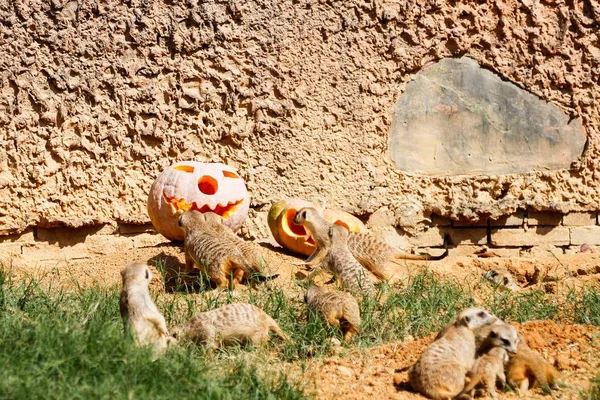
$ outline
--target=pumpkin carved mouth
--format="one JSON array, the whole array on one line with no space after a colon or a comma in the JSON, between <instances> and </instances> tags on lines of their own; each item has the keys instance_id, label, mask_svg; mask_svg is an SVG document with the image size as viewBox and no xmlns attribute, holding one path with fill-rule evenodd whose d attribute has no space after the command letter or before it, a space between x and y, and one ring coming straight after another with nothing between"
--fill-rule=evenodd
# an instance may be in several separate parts
<instances>
[{"instance_id":1,"label":"pumpkin carved mouth","mask_svg":"<svg viewBox=\"0 0 600 400\"><path fill-rule=\"evenodd\" d=\"M177 199L174 197L168 197L163 194L165 200L171 207L173 215L181 211L197 210L202 213L211 212L215 213L221 216L226 219L230 217L236 210L239 205L243 202L243 199L227 203L226 205L218 204L213 209L208 205L204 205L200 208L195 202L189 203L184 199Z\"/></svg>"}]
</instances>

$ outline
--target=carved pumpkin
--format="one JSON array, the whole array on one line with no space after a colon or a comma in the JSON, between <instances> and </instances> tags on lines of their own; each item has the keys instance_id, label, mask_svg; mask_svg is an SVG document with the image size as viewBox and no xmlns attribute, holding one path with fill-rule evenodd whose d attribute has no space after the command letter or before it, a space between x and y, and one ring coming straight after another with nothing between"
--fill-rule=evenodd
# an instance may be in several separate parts
<instances>
[{"instance_id":1,"label":"carved pumpkin","mask_svg":"<svg viewBox=\"0 0 600 400\"><path fill-rule=\"evenodd\" d=\"M320 208L312 203L301 199L294 198L282 200L273 204L268 213L268 224L274 238L281 246L295 253L309 256L315 249L314 241L305 230L303 226L293 224L292 219L301 208L306 207L314 207L318 209ZM366 232L365 226L359 219L348 213L340 210L332 209L325 209L323 216L326 220L343 226L353 232Z\"/></svg>"},{"instance_id":2,"label":"carved pumpkin","mask_svg":"<svg viewBox=\"0 0 600 400\"><path fill-rule=\"evenodd\" d=\"M247 216L249 207L249 196L244 182L232 167L219 163L208 163L189 161L176 163L162 172L153 183L148 198L148 211L152 224L159 233L172 240L184 240L184 235L177 222L179 214L184 211L195 210L202 212L211 211L225 218L223 223L233 230L237 230L243 223Z\"/></svg>"}]
</instances>

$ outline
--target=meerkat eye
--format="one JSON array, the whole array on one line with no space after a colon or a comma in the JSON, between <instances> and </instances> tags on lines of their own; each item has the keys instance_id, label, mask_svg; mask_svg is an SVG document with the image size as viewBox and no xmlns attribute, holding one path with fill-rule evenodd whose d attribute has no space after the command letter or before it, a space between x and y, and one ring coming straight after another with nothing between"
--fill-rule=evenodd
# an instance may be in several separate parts
<instances>
[{"instance_id":1,"label":"meerkat eye","mask_svg":"<svg viewBox=\"0 0 600 400\"><path fill-rule=\"evenodd\" d=\"M509 280L506 276L503 280L504 284L508 284Z\"/></svg>"},{"instance_id":2,"label":"meerkat eye","mask_svg":"<svg viewBox=\"0 0 600 400\"><path fill-rule=\"evenodd\" d=\"M467 315L464 319L466 320L464 321L468 323L469 321L470 323L471 318L468 316Z\"/></svg>"},{"instance_id":3,"label":"meerkat eye","mask_svg":"<svg viewBox=\"0 0 600 400\"><path fill-rule=\"evenodd\" d=\"M497 336L497 333L495 331L491 331L489 335L489 337L494 338L498 337Z\"/></svg>"},{"instance_id":4,"label":"meerkat eye","mask_svg":"<svg viewBox=\"0 0 600 400\"><path fill-rule=\"evenodd\" d=\"M501 339L503 345L508 346L510 345L510 341L506 339Z\"/></svg>"},{"instance_id":5,"label":"meerkat eye","mask_svg":"<svg viewBox=\"0 0 600 400\"><path fill-rule=\"evenodd\" d=\"M145 272L145 279L149 279L149 270L146 269Z\"/></svg>"},{"instance_id":6,"label":"meerkat eye","mask_svg":"<svg viewBox=\"0 0 600 400\"><path fill-rule=\"evenodd\" d=\"M483 318L485 317L486 313L483 311L482 311L478 313L478 317Z\"/></svg>"},{"instance_id":7,"label":"meerkat eye","mask_svg":"<svg viewBox=\"0 0 600 400\"><path fill-rule=\"evenodd\" d=\"M300 214L300 218L305 219L306 219L306 210L303 210Z\"/></svg>"}]
</instances>

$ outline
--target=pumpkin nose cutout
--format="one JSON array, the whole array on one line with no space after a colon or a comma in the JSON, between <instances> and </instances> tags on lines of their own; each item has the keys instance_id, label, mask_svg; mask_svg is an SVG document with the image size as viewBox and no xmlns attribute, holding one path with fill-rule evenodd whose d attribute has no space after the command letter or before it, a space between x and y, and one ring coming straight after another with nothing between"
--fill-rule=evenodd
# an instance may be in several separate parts
<instances>
[{"instance_id":1,"label":"pumpkin nose cutout","mask_svg":"<svg viewBox=\"0 0 600 400\"><path fill-rule=\"evenodd\" d=\"M218 183L215 179L210 176L206 175L203 175L198 181L198 187L200 191L204 194L209 195L213 195L217 192L218 188Z\"/></svg>"}]
</instances>

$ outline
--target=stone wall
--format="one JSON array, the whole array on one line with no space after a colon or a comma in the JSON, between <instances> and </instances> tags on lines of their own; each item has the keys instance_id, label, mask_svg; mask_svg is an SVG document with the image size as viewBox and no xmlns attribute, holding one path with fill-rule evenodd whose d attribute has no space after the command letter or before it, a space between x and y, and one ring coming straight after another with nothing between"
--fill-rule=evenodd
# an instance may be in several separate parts
<instances>
[{"instance_id":1,"label":"stone wall","mask_svg":"<svg viewBox=\"0 0 600 400\"><path fill-rule=\"evenodd\" d=\"M0 234L32 236L32 227L39 232L33 243L46 240L39 233L55 227L114 230L125 224L147 224L146 197L152 181L163 168L175 161L189 159L225 162L237 168L252 194L251 217L245 234L265 238L264 217L271 203L287 195L322 200L365 218L383 208L390 210L389 225L400 226L415 238L430 231L427 219L433 214L472 225L521 212L596 213L600 208L600 117L597 85L600 75L600 48L598 44L600 9L595 2L481 1L317 1L269 2L113 0L0 0ZM395 104L415 74L439 60L465 56L580 121L588 142L582 157L568 169L507 175L425 176L395 171L389 157L388 138ZM492 224L484 226L486 241L508 241L511 234L497 234ZM564 224L554 229L569 230L569 243L578 233ZM514 232L525 238L532 229L510 228ZM7 236L2 243L16 247L15 236ZM112 235L120 241L126 234Z\"/></svg>"}]
</instances>

